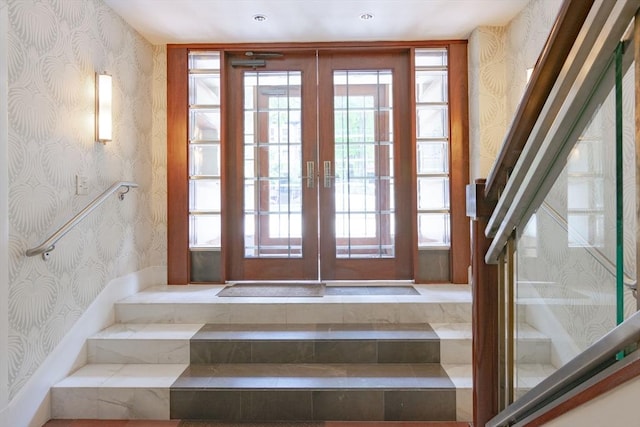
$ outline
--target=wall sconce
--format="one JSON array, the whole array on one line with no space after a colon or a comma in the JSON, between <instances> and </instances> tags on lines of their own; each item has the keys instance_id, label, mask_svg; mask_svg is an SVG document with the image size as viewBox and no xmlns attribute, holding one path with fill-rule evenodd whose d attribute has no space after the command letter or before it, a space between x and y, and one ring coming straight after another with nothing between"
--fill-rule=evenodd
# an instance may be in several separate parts
<instances>
[{"instance_id":1,"label":"wall sconce","mask_svg":"<svg viewBox=\"0 0 640 427\"><path fill-rule=\"evenodd\" d=\"M108 141L112 141L112 76L105 73L96 73L96 78L95 82L96 88L95 99L96 103L95 134L96 141L104 144Z\"/></svg>"}]
</instances>

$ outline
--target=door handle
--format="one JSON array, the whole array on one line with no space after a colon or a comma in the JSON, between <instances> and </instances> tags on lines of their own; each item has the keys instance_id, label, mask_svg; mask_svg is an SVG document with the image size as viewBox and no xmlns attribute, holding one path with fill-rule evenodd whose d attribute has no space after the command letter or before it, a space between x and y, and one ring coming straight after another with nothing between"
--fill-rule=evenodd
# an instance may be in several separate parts
<instances>
[{"instance_id":1,"label":"door handle","mask_svg":"<svg viewBox=\"0 0 640 427\"><path fill-rule=\"evenodd\" d=\"M306 187L309 188L314 188L315 176L315 165L314 161L307 161L306 163L307 175L301 178L306 179Z\"/></svg>"},{"instance_id":2,"label":"door handle","mask_svg":"<svg viewBox=\"0 0 640 427\"><path fill-rule=\"evenodd\" d=\"M331 185L331 180L335 178L335 177L332 173L331 161L325 161L323 162L324 174L324 187L327 188L331 188L332 184Z\"/></svg>"}]
</instances>

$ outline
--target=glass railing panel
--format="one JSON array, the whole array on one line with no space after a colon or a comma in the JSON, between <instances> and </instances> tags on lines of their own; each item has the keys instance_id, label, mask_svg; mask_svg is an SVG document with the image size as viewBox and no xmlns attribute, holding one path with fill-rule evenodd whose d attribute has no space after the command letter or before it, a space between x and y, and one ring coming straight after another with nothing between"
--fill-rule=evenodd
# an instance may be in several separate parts
<instances>
[{"instance_id":1,"label":"glass railing panel","mask_svg":"<svg viewBox=\"0 0 640 427\"><path fill-rule=\"evenodd\" d=\"M625 320L637 311L638 307L637 301L631 289L636 284L637 278L636 258L637 248L636 238L637 234L636 193L636 165L637 161L635 151L635 97L635 84L636 80L635 71L635 63L633 63L622 77L622 145L623 151L622 156L623 178L623 207L624 229L623 236L624 248L623 252L624 266L623 306L622 313Z\"/></svg>"},{"instance_id":2,"label":"glass railing panel","mask_svg":"<svg viewBox=\"0 0 640 427\"><path fill-rule=\"evenodd\" d=\"M567 159L559 159L564 163L564 167L528 224L518 230L516 240L515 306L515 336L513 360L514 372L514 393L517 398L576 356L616 326L617 319L616 256L616 110L613 68L601 82L600 96L593 97L594 107L585 111L593 111Z\"/></svg>"}]
</instances>

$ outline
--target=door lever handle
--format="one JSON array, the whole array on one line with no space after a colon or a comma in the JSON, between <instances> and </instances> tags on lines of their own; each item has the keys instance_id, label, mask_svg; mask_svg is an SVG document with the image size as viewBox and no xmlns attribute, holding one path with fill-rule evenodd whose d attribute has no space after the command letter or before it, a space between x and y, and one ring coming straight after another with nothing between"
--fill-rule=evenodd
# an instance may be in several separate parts
<instances>
[{"instance_id":1,"label":"door lever handle","mask_svg":"<svg viewBox=\"0 0 640 427\"><path fill-rule=\"evenodd\" d=\"M331 188L332 184L331 185L331 180L335 178L335 177L332 173L331 161L325 161L323 162L324 174L324 187L327 188Z\"/></svg>"},{"instance_id":2,"label":"door lever handle","mask_svg":"<svg viewBox=\"0 0 640 427\"><path fill-rule=\"evenodd\" d=\"M306 163L307 175L302 177L302 179L306 179L306 187L309 188L314 188L315 176L315 165L314 161L307 161Z\"/></svg>"}]
</instances>

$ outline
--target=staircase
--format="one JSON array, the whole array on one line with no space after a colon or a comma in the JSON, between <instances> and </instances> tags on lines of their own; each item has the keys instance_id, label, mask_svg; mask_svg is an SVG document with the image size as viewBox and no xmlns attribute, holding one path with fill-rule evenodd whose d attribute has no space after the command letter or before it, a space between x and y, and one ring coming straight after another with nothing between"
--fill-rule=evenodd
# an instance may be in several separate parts
<instances>
[{"instance_id":1,"label":"staircase","mask_svg":"<svg viewBox=\"0 0 640 427\"><path fill-rule=\"evenodd\" d=\"M163 286L151 288L115 304L116 323L90 338L87 343L87 364L52 388L52 417L58 419L191 419L243 422L351 420L366 421L467 421L471 419L471 295L467 285L415 285L418 295L350 295L339 292L321 297L260 298L215 296L224 286Z\"/></svg>"}]
</instances>

